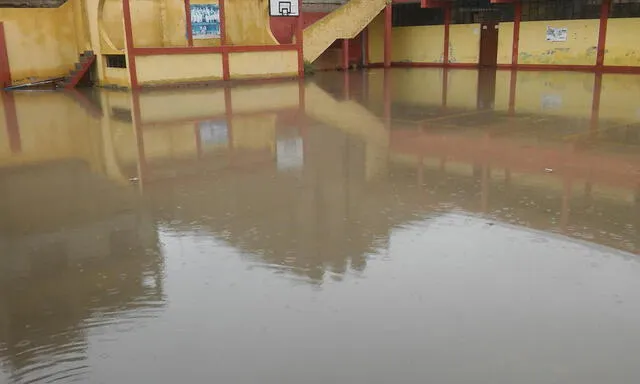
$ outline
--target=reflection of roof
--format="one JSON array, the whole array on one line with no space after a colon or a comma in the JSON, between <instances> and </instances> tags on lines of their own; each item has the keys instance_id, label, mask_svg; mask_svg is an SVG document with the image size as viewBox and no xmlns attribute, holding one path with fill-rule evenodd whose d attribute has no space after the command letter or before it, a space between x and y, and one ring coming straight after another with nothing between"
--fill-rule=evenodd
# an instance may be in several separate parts
<instances>
[{"instance_id":1,"label":"reflection of roof","mask_svg":"<svg viewBox=\"0 0 640 384\"><path fill-rule=\"evenodd\" d=\"M0 0L0 7L9 8L56 8L67 2L67 0Z\"/></svg>"}]
</instances>

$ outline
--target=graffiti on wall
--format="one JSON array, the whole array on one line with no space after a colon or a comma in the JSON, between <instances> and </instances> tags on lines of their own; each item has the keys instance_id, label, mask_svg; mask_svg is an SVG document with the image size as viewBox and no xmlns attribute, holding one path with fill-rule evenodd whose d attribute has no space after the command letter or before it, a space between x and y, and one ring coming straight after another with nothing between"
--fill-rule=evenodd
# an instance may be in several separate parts
<instances>
[{"instance_id":1,"label":"graffiti on wall","mask_svg":"<svg viewBox=\"0 0 640 384\"><path fill-rule=\"evenodd\" d=\"M190 4L191 17L192 35L193 39L197 39L220 38L220 19L219 4Z\"/></svg>"},{"instance_id":2,"label":"graffiti on wall","mask_svg":"<svg viewBox=\"0 0 640 384\"><path fill-rule=\"evenodd\" d=\"M546 41L556 42L560 42L567 41L567 28L556 28L549 26L548 25L546 32Z\"/></svg>"}]
</instances>

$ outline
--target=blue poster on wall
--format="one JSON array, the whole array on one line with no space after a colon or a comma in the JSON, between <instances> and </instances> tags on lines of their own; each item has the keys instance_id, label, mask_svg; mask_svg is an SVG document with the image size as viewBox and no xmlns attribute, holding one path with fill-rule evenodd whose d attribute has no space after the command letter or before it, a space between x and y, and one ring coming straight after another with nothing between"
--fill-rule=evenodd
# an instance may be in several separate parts
<instances>
[{"instance_id":1,"label":"blue poster on wall","mask_svg":"<svg viewBox=\"0 0 640 384\"><path fill-rule=\"evenodd\" d=\"M191 4L190 7L191 15L192 35L193 39L197 39L220 38L220 21L219 4Z\"/></svg>"}]
</instances>

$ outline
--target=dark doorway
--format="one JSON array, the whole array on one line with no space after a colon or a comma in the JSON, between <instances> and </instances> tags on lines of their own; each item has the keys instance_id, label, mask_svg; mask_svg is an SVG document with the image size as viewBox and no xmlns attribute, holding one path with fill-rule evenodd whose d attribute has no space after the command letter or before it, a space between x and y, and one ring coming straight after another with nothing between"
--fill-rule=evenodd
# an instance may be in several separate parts
<instances>
[{"instance_id":1,"label":"dark doorway","mask_svg":"<svg viewBox=\"0 0 640 384\"><path fill-rule=\"evenodd\" d=\"M479 63L480 67L496 67L497 63L498 37L499 26L497 22L483 22L481 25L480 52Z\"/></svg>"}]
</instances>

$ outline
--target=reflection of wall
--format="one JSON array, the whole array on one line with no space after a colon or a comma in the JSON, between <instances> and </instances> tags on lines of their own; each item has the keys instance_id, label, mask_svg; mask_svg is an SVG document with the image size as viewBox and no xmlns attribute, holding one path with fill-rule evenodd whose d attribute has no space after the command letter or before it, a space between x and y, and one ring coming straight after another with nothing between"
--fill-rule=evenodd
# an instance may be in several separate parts
<instances>
[{"instance_id":1,"label":"reflection of wall","mask_svg":"<svg viewBox=\"0 0 640 384\"><path fill-rule=\"evenodd\" d=\"M116 317L126 312L162 306L162 261L154 222L140 210L134 189L115 186L108 180L95 174L80 161L60 161L48 164L0 171L0 266L0 346L0 360L5 362L19 382L31 381L32 367L45 360L51 363L63 362L76 368L75 374L82 374L86 350L86 327L108 324L110 315ZM102 316L97 321L92 317L97 313Z\"/></svg>"},{"instance_id":2,"label":"reflection of wall","mask_svg":"<svg viewBox=\"0 0 640 384\"><path fill-rule=\"evenodd\" d=\"M35 8L31 9L17 8L0 8L0 20L4 25L11 74L13 82L25 82L29 80L43 79L51 77L62 76L70 70L78 59L79 52L88 47L88 37L84 27L84 19L82 11L81 0L70 0L58 8Z\"/></svg>"}]
</instances>

